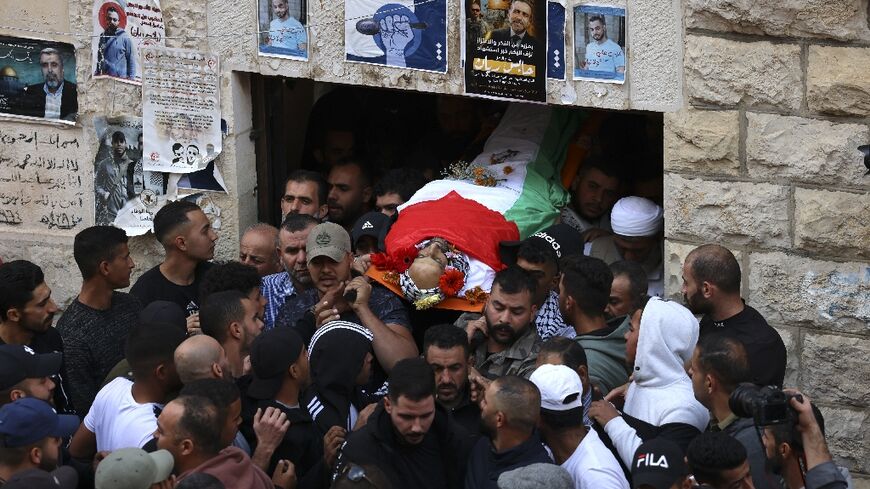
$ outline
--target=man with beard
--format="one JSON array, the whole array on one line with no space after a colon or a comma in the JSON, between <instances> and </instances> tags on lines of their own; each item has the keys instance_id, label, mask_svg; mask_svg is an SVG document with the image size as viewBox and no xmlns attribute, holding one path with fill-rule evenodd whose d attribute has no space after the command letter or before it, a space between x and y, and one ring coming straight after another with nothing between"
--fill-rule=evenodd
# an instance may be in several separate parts
<instances>
[{"instance_id":1,"label":"man with beard","mask_svg":"<svg viewBox=\"0 0 870 489\"><path fill-rule=\"evenodd\" d=\"M335 163L331 169L327 180L329 185L328 204L329 210L328 214L329 220L342 226L349 232L356 221L360 216L369 210L372 193L371 179L363 162L355 159L346 158Z\"/></svg>"},{"instance_id":2,"label":"man with beard","mask_svg":"<svg viewBox=\"0 0 870 489\"><path fill-rule=\"evenodd\" d=\"M610 269L613 275L609 298L605 313L608 319L629 315L641 306L647 296L648 282L646 273L639 263L623 260L610 264Z\"/></svg>"},{"instance_id":3,"label":"man with beard","mask_svg":"<svg viewBox=\"0 0 870 489\"><path fill-rule=\"evenodd\" d=\"M0 408L0 466L0 484L5 484L16 475L28 470L35 469L51 472L58 469L62 439L71 436L79 425L79 417L72 415L58 415L50 405L41 400L33 398L23 398ZM76 475L71 468L63 468L64 477L55 472L59 479L68 480Z\"/></svg>"},{"instance_id":4,"label":"man with beard","mask_svg":"<svg viewBox=\"0 0 870 489\"><path fill-rule=\"evenodd\" d=\"M560 218L561 222L569 225L582 234L584 242L590 242L600 237L611 233L610 212L618 198L621 181L618 165L606 164L602 158L593 156L584 162L583 166L578 172L571 184L571 204L562 209Z\"/></svg>"},{"instance_id":5,"label":"man with beard","mask_svg":"<svg viewBox=\"0 0 870 489\"><path fill-rule=\"evenodd\" d=\"M532 36L529 30L533 23L534 8L531 0L512 0L508 13L509 27L492 31L489 41L496 47L503 47L508 46L513 51L519 50L522 54L508 56L505 60L514 62L521 61L528 65L532 65L537 69L534 75L534 83L537 88L543 88L546 80L545 47L539 40Z\"/></svg>"},{"instance_id":6,"label":"man with beard","mask_svg":"<svg viewBox=\"0 0 870 489\"><path fill-rule=\"evenodd\" d=\"M308 233L319 223L317 219L308 214L298 213L290 213L285 218L281 225L278 235L277 244L277 251L279 259L284 271L263 277L261 291L267 302L263 319L264 323L264 329L269 330L274 326L277 314L286 301L312 286L312 281L308 270L305 249Z\"/></svg>"},{"instance_id":7,"label":"man with beard","mask_svg":"<svg viewBox=\"0 0 870 489\"><path fill-rule=\"evenodd\" d=\"M580 68L585 70L618 73L624 76L625 70L625 57L622 48L615 42L607 37L606 23L604 15L593 15L589 17L589 29L592 41L587 44L585 52L585 60L580 63Z\"/></svg>"},{"instance_id":8,"label":"man with beard","mask_svg":"<svg viewBox=\"0 0 870 489\"><path fill-rule=\"evenodd\" d=\"M134 194L128 192L127 175L129 166L134 163L126 156L126 137L122 131L115 131L111 137L111 154L97 164L95 172L95 193L97 201L97 224L111 225L114 221L118 212Z\"/></svg>"},{"instance_id":9,"label":"man with beard","mask_svg":"<svg viewBox=\"0 0 870 489\"><path fill-rule=\"evenodd\" d=\"M62 354L58 353L37 354L27 346L19 345L0 345L0 406L10 403L22 398L32 397L51 403L56 384L49 378L59 373L62 360Z\"/></svg>"},{"instance_id":10,"label":"man with beard","mask_svg":"<svg viewBox=\"0 0 870 489\"><path fill-rule=\"evenodd\" d=\"M291 214L307 214L319 220L325 218L328 213L328 184L325 178L319 173L307 170L296 170L289 175L285 184L285 190L280 203L282 220Z\"/></svg>"},{"instance_id":11,"label":"man with beard","mask_svg":"<svg viewBox=\"0 0 870 489\"><path fill-rule=\"evenodd\" d=\"M437 391L436 400L438 404L450 411L454 420L471 433L476 432L479 426L480 418L480 410L477 403L471 401L468 376L471 356L470 348L465 333L461 330L449 324L441 324L433 326L426 330L423 343L423 352L425 360L432 368L434 372Z\"/></svg>"},{"instance_id":12,"label":"man with beard","mask_svg":"<svg viewBox=\"0 0 870 489\"><path fill-rule=\"evenodd\" d=\"M100 37L98 43L95 75L106 75L114 77L132 79L136 78L135 49L131 37L120 26L120 13L116 7L109 7L106 11L104 32Z\"/></svg>"},{"instance_id":13,"label":"man with beard","mask_svg":"<svg viewBox=\"0 0 870 489\"><path fill-rule=\"evenodd\" d=\"M74 121L77 116L78 105L77 100L77 84L65 80L63 60L59 51L53 48L45 48L40 53L39 61L43 76L44 82L26 87L26 105L27 115L49 119L60 119Z\"/></svg>"},{"instance_id":14,"label":"man with beard","mask_svg":"<svg viewBox=\"0 0 870 489\"><path fill-rule=\"evenodd\" d=\"M456 322L457 326L465 325L466 333L473 348L474 364L478 372L489 379L493 379L507 375L514 375L528 377L534 369L537 355L541 342L533 323L537 310L534 300L537 290L537 282L524 270L516 266L512 266L496 273L491 291L484 306L482 317L471 320L470 314L465 314ZM484 340L478 344L479 332L483 333Z\"/></svg>"},{"instance_id":15,"label":"man with beard","mask_svg":"<svg viewBox=\"0 0 870 489\"><path fill-rule=\"evenodd\" d=\"M259 318L258 303L250 299L238 290L226 290L208 295L205 299L200 314L200 319L203 333L212 337L220 343L226 353L230 372L234 379L241 378L245 374L244 361L245 357L249 355L251 346L254 339L263 330L263 323Z\"/></svg>"},{"instance_id":16,"label":"man with beard","mask_svg":"<svg viewBox=\"0 0 870 489\"><path fill-rule=\"evenodd\" d=\"M62 337L52 325L53 318L58 309L51 297L51 290L45 282L43 273L40 267L26 260L15 260L0 265L0 344L25 345L37 353L64 352ZM61 413L72 407L62 386L62 374L65 370L63 365L60 370L61 374L50 378L56 386L53 398L55 406Z\"/></svg>"},{"instance_id":17,"label":"man with beard","mask_svg":"<svg viewBox=\"0 0 870 489\"><path fill-rule=\"evenodd\" d=\"M760 386L774 385L782 386L786 368L787 352L780 336L754 308L745 304L740 295L741 271L737 260L729 250L719 245L707 244L692 250L686 258L682 268L682 292L686 306L696 315L703 315L700 324L700 338L716 333L722 333L738 339L746 348L750 363L751 381Z\"/></svg>"}]
</instances>

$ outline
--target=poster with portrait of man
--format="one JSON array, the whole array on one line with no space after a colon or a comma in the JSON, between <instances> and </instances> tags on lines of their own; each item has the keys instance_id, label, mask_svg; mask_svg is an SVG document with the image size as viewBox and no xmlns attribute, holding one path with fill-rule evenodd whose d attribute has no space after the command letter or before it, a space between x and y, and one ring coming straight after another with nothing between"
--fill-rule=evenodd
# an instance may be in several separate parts
<instances>
[{"instance_id":1,"label":"poster with portrait of man","mask_svg":"<svg viewBox=\"0 0 870 489\"><path fill-rule=\"evenodd\" d=\"M501 99L546 102L547 56L548 29L547 24L548 4L547 0L463 0L464 44L463 60L465 75L465 90L467 94Z\"/></svg>"},{"instance_id":2,"label":"poster with portrait of man","mask_svg":"<svg viewBox=\"0 0 870 489\"><path fill-rule=\"evenodd\" d=\"M93 7L92 64L94 78L111 78L128 83L141 84L142 72L140 53L140 48L148 46L165 46L165 28L159 0L95 0Z\"/></svg>"},{"instance_id":3,"label":"poster with portrait of man","mask_svg":"<svg viewBox=\"0 0 870 489\"><path fill-rule=\"evenodd\" d=\"M625 52L626 40L626 12L624 8L599 5L579 5L574 8L574 79L623 84L627 73L627 57Z\"/></svg>"},{"instance_id":4,"label":"poster with portrait of man","mask_svg":"<svg viewBox=\"0 0 870 489\"><path fill-rule=\"evenodd\" d=\"M307 0L257 0L258 24L258 51L260 55L267 56L301 60L307 60L309 43L307 25Z\"/></svg>"},{"instance_id":5,"label":"poster with portrait of man","mask_svg":"<svg viewBox=\"0 0 870 489\"><path fill-rule=\"evenodd\" d=\"M77 95L75 50L72 44L23 38L0 36L0 92L0 116L15 118L50 120L71 124L76 122L78 109Z\"/></svg>"}]
</instances>

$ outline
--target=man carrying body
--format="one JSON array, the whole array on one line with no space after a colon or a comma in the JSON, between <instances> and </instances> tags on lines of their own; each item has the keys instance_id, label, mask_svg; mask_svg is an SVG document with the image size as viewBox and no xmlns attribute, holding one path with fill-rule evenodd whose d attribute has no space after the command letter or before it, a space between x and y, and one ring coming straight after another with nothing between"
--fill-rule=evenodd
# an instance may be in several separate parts
<instances>
[{"instance_id":1,"label":"man carrying body","mask_svg":"<svg viewBox=\"0 0 870 489\"><path fill-rule=\"evenodd\" d=\"M262 277L280 272L280 265L275 245L277 240L278 231L275 227L265 223L259 223L249 227L243 235L240 241L239 261L244 264L251 266L257 269L258 274Z\"/></svg>"},{"instance_id":2,"label":"man carrying body","mask_svg":"<svg viewBox=\"0 0 870 489\"><path fill-rule=\"evenodd\" d=\"M468 377L471 355L466 333L450 324L441 324L433 326L426 330L423 343L423 354L426 361L434 371L436 386L436 400L438 404L451 412L454 420L470 433L475 433L479 430L480 412L479 406L470 399L470 387Z\"/></svg>"},{"instance_id":3,"label":"man carrying body","mask_svg":"<svg viewBox=\"0 0 870 489\"><path fill-rule=\"evenodd\" d=\"M277 254L284 271L263 277L261 286L262 294L266 301L266 307L263 319L265 330L273 328L278 312L287 300L312 287L312 281L308 270L305 249L309 232L319 223L316 218L304 213L291 213L286 216L278 233L277 246Z\"/></svg>"},{"instance_id":4,"label":"man carrying body","mask_svg":"<svg viewBox=\"0 0 870 489\"><path fill-rule=\"evenodd\" d=\"M26 87L26 109L29 115L36 117L43 117L47 119L60 119L74 121L77 116L78 107L77 98L77 84L65 80L63 60L59 51L53 48L46 48L41 51L39 60L44 82Z\"/></svg>"},{"instance_id":5,"label":"man carrying body","mask_svg":"<svg viewBox=\"0 0 870 489\"><path fill-rule=\"evenodd\" d=\"M328 176L329 190L328 200L329 212L329 220L342 226L349 232L357 219L369 209L369 205L372 194L371 180L362 162L352 159L343 159L333 165Z\"/></svg>"},{"instance_id":6,"label":"man carrying body","mask_svg":"<svg viewBox=\"0 0 870 489\"><path fill-rule=\"evenodd\" d=\"M425 185L426 180L422 173L414 169L408 168L399 168L388 171L374 186L375 204L374 210L384 214L389 217L393 216L397 211L397 207L409 200L414 193Z\"/></svg>"},{"instance_id":7,"label":"man carrying body","mask_svg":"<svg viewBox=\"0 0 870 489\"><path fill-rule=\"evenodd\" d=\"M711 334L722 333L738 339L745 347L748 355L752 377L751 381L761 386L772 385L782 386L786 368L787 352L780 336L755 309L745 304L740 295L741 270L735 257L729 250L719 245L708 244L699 247L689 253L683 265L683 282L682 291L685 305L695 314L703 314L700 324L700 336L705 337Z\"/></svg>"},{"instance_id":8,"label":"man carrying body","mask_svg":"<svg viewBox=\"0 0 870 489\"><path fill-rule=\"evenodd\" d=\"M580 68L586 70L625 74L625 57L622 48L615 42L607 37L606 23L604 15L593 15L589 17L589 28L592 41L586 45L585 60L581 63Z\"/></svg>"},{"instance_id":9,"label":"man carrying body","mask_svg":"<svg viewBox=\"0 0 870 489\"><path fill-rule=\"evenodd\" d=\"M560 221L571 226L583 235L583 242L590 242L599 237L607 235L611 232L610 219L610 211L618 198L621 180L614 165L608 165L600 158L590 157L578 172L571 185L571 203L561 210Z\"/></svg>"},{"instance_id":10,"label":"man carrying body","mask_svg":"<svg viewBox=\"0 0 870 489\"><path fill-rule=\"evenodd\" d=\"M296 170L289 175L285 185L285 190L280 204L283 221L289 214L307 214L318 220L325 218L328 213L328 204L327 204L329 189L328 183L320 173L306 170Z\"/></svg>"},{"instance_id":11,"label":"man carrying body","mask_svg":"<svg viewBox=\"0 0 870 489\"><path fill-rule=\"evenodd\" d=\"M273 47L297 52L301 55L304 55L307 49L307 34L304 26L295 18L289 15L288 0L271 0L272 9L275 17L270 21L267 44Z\"/></svg>"},{"instance_id":12,"label":"man carrying body","mask_svg":"<svg viewBox=\"0 0 870 489\"><path fill-rule=\"evenodd\" d=\"M127 175L128 169L133 163L126 154L126 138L123 132L117 131L112 134L111 141L111 154L97 164L95 178L95 190L98 206L97 223L111 225L114 221L119 211L133 195L128 192Z\"/></svg>"},{"instance_id":13,"label":"man carrying body","mask_svg":"<svg viewBox=\"0 0 870 489\"><path fill-rule=\"evenodd\" d=\"M132 79L136 78L135 49L131 37L120 26L120 14L116 7L110 7L106 10L105 19L105 29L98 42L98 48L95 75L106 75L114 77Z\"/></svg>"}]
</instances>

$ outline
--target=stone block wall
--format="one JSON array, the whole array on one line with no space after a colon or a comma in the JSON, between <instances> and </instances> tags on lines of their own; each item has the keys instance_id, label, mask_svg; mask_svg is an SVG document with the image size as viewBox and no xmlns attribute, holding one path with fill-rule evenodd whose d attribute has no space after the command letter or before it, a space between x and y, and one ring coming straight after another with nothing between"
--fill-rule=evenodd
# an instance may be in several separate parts
<instances>
[{"instance_id":1,"label":"stone block wall","mask_svg":"<svg viewBox=\"0 0 870 489\"><path fill-rule=\"evenodd\" d=\"M667 292L679 296L681 262L689 251L701 243L721 243L734 251L743 269L742 291L747 303L758 309L780 332L790 353L786 383L799 388L824 408L829 443L836 459L858 477L856 487L867 487L870 470L870 274L870 184L858 145L870 144L870 36L867 0L685 0L685 108L665 116L665 191Z\"/></svg>"}]
</instances>

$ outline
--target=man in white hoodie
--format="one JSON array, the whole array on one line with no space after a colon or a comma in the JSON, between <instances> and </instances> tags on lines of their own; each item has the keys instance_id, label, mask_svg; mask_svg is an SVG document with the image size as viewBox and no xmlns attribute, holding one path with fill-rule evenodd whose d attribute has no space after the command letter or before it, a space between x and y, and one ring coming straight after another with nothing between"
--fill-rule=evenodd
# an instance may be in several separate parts
<instances>
[{"instance_id":1,"label":"man in white hoodie","mask_svg":"<svg viewBox=\"0 0 870 489\"><path fill-rule=\"evenodd\" d=\"M604 428L624 463L629 466L638 447L645 441L656 437L669 439L685 451L690 441L704 430L710 419L708 411L694 397L691 380L687 375L684 365L692 356L699 334L698 322L688 309L672 301L665 301L654 297L631 316L631 327L626 336L626 363L631 366L633 377L627 389L624 408L621 414L607 401L593 402L589 415Z\"/></svg>"}]
</instances>

